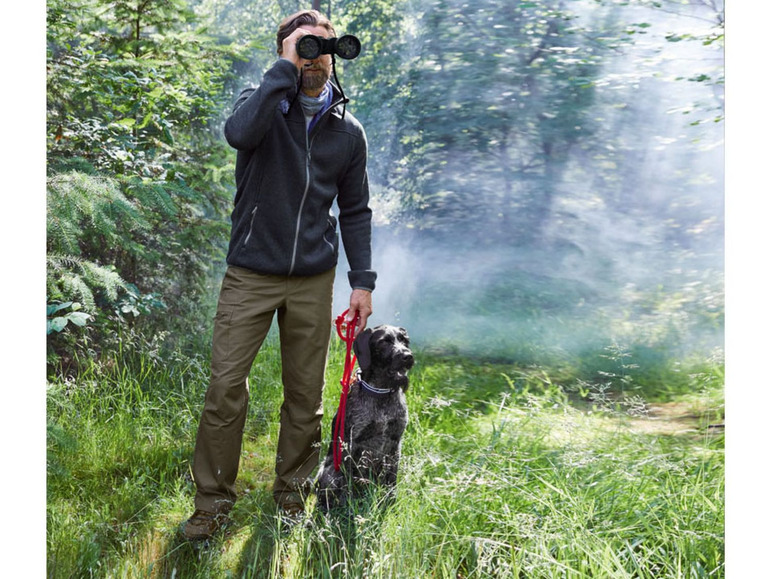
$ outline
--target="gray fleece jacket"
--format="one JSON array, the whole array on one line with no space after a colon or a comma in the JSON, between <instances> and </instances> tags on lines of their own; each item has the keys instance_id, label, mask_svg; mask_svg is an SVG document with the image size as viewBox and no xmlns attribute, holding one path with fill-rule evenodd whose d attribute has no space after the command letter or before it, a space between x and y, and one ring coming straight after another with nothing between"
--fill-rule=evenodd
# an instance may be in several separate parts
<instances>
[{"instance_id":1,"label":"gray fleece jacket","mask_svg":"<svg viewBox=\"0 0 772 579\"><path fill-rule=\"evenodd\" d=\"M265 274L288 276L309 276L327 271L336 266L338 255L337 221L331 210L332 203L337 198L342 239L350 268L349 279L352 288L374 290L376 274L371 268L371 215L366 165L367 145L365 133L360 123L343 108L344 99L335 87L332 104L309 133L301 105L296 98L299 78L297 68L289 61L279 59L265 74L259 87L242 91L224 128L225 139L237 152L235 176L237 189L231 218L232 228L227 263Z\"/></svg>"}]
</instances>

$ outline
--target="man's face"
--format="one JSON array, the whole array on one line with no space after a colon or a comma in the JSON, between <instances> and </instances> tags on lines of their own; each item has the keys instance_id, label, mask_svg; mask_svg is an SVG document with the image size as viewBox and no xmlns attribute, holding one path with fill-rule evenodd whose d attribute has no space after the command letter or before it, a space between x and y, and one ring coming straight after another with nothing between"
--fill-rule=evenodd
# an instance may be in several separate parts
<instances>
[{"instance_id":1,"label":"man's face","mask_svg":"<svg viewBox=\"0 0 772 579\"><path fill-rule=\"evenodd\" d=\"M321 92L324 86L331 76L332 55L324 54L313 60L301 59L302 90L311 96L318 96ZM308 26L301 26L300 28L308 32L313 35L328 38L330 33L323 27L321 26L312 27Z\"/></svg>"}]
</instances>

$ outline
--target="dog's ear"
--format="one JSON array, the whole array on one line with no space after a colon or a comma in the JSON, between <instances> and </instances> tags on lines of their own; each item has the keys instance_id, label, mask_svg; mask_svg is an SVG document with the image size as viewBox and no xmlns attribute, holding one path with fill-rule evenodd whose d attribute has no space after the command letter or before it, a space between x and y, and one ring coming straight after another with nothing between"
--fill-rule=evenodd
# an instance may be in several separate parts
<instances>
[{"instance_id":1,"label":"dog's ear","mask_svg":"<svg viewBox=\"0 0 772 579\"><path fill-rule=\"evenodd\" d=\"M359 333L353 344L353 351L357 358L358 363L361 369L365 371L370 368L371 361L369 341L372 334L372 329L368 328Z\"/></svg>"}]
</instances>

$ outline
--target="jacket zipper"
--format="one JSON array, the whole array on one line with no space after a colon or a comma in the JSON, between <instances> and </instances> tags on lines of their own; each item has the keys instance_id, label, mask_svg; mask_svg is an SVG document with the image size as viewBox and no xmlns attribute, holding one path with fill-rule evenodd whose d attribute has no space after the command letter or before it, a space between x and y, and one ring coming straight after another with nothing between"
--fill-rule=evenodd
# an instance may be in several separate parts
<instances>
[{"instance_id":1,"label":"jacket zipper","mask_svg":"<svg viewBox=\"0 0 772 579\"><path fill-rule=\"evenodd\" d=\"M297 217L296 224L296 228L293 247L293 251L289 271L288 276L292 275L294 271L296 261L302 214L303 210L308 194L310 186L311 147L313 142L313 138L309 143L308 133L306 131L306 161L305 165L306 173L306 182Z\"/></svg>"},{"instance_id":2,"label":"jacket zipper","mask_svg":"<svg viewBox=\"0 0 772 579\"><path fill-rule=\"evenodd\" d=\"M253 228L254 221L258 207L257 203L253 209L251 213L250 225L249 228L248 233L244 240L243 245L246 246L251 236Z\"/></svg>"},{"instance_id":3,"label":"jacket zipper","mask_svg":"<svg viewBox=\"0 0 772 579\"><path fill-rule=\"evenodd\" d=\"M309 135L307 130L306 133L306 182L297 217L293 251L288 276L293 274L296 262L302 214L305 203L310 189L311 167L311 149L313 144L314 136L309 141ZM318 120L313 132L315 137L319 125L322 121L343 99L338 99L331 104L320 119Z\"/></svg>"}]
</instances>

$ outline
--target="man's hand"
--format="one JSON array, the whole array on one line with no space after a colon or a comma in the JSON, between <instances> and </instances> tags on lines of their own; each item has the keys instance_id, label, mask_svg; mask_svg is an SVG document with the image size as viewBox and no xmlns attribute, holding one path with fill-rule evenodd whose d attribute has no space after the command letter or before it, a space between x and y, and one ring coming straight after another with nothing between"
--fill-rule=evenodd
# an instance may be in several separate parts
<instances>
[{"instance_id":1,"label":"man's hand","mask_svg":"<svg viewBox=\"0 0 772 579\"><path fill-rule=\"evenodd\" d=\"M349 310L345 318L347 322L352 321L358 312L359 318L359 322L355 331L355 335L366 328L368 317L372 314L372 295L370 291L359 289L354 289L351 293Z\"/></svg>"},{"instance_id":2,"label":"man's hand","mask_svg":"<svg viewBox=\"0 0 772 579\"><path fill-rule=\"evenodd\" d=\"M282 51L280 57L290 61L301 71L304 62L307 62L297 54L296 47L297 41L303 36L309 34L309 31L302 28L298 28L282 41Z\"/></svg>"}]
</instances>

